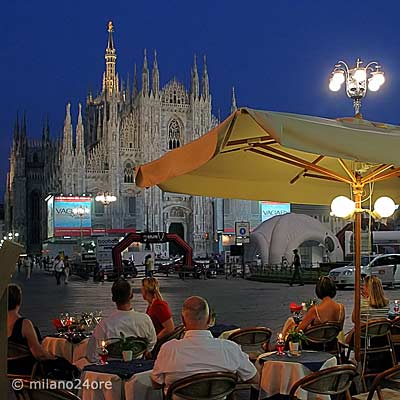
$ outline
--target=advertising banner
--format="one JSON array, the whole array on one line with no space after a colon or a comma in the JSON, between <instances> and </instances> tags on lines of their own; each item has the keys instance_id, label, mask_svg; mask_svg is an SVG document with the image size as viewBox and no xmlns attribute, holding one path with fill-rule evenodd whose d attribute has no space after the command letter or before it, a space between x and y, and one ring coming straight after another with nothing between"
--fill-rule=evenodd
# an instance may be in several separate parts
<instances>
[{"instance_id":1,"label":"advertising banner","mask_svg":"<svg viewBox=\"0 0 400 400\"><path fill-rule=\"evenodd\" d=\"M261 206L262 222L271 218L275 216L282 215L286 214L291 212L291 204L289 203L281 203L265 201L261 201Z\"/></svg>"},{"instance_id":2,"label":"advertising banner","mask_svg":"<svg viewBox=\"0 0 400 400\"><path fill-rule=\"evenodd\" d=\"M72 196L68 197L55 196L54 199L53 211L54 231L54 236L59 236L72 235L77 236L82 232L83 235L90 235L92 224L91 215L92 199L89 197ZM74 213L74 208L83 211L80 213Z\"/></svg>"},{"instance_id":3,"label":"advertising banner","mask_svg":"<svg viewBox=\"0 0 400 400\"><path fill-rule=\"evenodd\" d=\"M119 237L111 237L106 236L97 238L96 257L97 262L101 265L110 264L112 264L112 251L113 247L117 245L120 241Z\"/></svg>"},{"instance_id":4,"label":"advertising banner","mask_svg":"<svg viewBox=\"0 0 400 400\"><path fill-rule=\"evenodd\" d=\"M48 238L52 238L54 235L54 197L52 196L48 199L47 204L47 228Z\"/></svg>"}]
</instances>

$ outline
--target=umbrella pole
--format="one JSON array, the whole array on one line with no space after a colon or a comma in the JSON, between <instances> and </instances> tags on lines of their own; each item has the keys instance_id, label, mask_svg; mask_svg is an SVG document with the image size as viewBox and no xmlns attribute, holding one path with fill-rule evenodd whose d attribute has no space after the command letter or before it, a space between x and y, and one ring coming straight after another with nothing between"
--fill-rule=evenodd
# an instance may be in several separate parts
<instances>
[{"instance_id":1,"label":"umbrella pole","mask_svg":"<svg viewBox=\"0 0 400 400\"><path fill-rule=\"evenodd\" d=\"M355 246L355 280L354 303L355 330L354 337L354 348L356 361L360 361L360 346L361 342L360 337L361 330L360 311L360 306L361 290L360 286L361 280L361 223L362 213L356 211L355 216L355 224L354 228ZM353 188L354 198L355 204L357 209L361 209L361 205L362 189L361 185L354 185Z\"/></svg>"}]
</instances>

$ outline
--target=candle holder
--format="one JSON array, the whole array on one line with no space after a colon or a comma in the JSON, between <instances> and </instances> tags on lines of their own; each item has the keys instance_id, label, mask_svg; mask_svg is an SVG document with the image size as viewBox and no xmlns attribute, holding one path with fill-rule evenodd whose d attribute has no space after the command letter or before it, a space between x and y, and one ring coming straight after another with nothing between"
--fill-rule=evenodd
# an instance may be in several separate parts
<instances>
[{"instance_id":1,"label":"candle holder","mask_svg":"<svg viewBox=\"0 0 400 400\"><path fill-rule=\"evenodd\" d=\"M99 350L98 354L99 358L99 363L102 365L108 364L107 359L108 361L108 352L106 348L104 347L103 347Z\"/></svg>"},{"instance_id":2,"label":"candle holder","mask_svg":"<svg viewBox=\"0 0 400 400\"><path fill-rule=\"evenodd\" d=\"M281 332L278 336L278 339L276 345L277 354L281 356L285 354L284 352L285 346L285 341L284 341L282 333Z\"/></svg>"},{"instance_id":3,"label":"candle holder","mask_svg":"<svg viewBox=\"0 0 400 400\"><path fill-rule=\"evenodd\" d=\"M394 305L394 313L397 314L399 313L399 304L398 300L395 300Z\"/></svg>"}]
</instances>

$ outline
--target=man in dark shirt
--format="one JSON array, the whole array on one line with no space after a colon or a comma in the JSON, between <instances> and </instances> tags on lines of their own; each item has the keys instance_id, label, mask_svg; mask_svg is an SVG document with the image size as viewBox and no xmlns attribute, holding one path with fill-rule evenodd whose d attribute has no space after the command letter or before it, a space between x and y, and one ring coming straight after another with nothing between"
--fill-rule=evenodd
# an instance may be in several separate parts
<instances>
[{"instance_id":1,"label":"man in dark shirt","mask_svg":"<svg viewBox=\"0 0 400 400\"><path fill-rule=\"evenodd\" d=\"M298 249L294 249L293 251L294 255L292 266L294 267L294 271L292 277L290 281L290 286L292 286L294 281L297 280L299 281L299 285L302 286L304 285L301 272L301 261L300 256L298 253Z\"/></svg>"}]
</instances>

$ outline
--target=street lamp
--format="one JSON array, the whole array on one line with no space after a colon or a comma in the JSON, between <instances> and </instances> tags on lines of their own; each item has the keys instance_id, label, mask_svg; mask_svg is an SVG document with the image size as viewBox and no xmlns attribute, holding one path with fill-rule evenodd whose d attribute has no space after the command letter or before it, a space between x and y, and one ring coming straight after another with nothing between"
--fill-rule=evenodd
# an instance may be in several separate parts
<instances>
[{"instance_id":1,"label":"street lamp","mask_svg":"<svg viewBox=\"0 0 400 400\"><path fill-rule=\"evenodd\" d=\"M72 209L73 214L79 216L80 220L80 241L82 247L83 234L82 225L83 219L85 215L90 213L90 211L89 209L84 207L81 205L79 207L75 208Z\"/></svg>"},{"instance_id":2,"label":"street lamp","mask_svg":"<svg viewBox=\"0 0 400 400\"><path fill-rule=\"evenodd\" d=\"M364 67L362 67L363 62L359 57L356 61L356 66L351 68L345 61L338 61L333 70L331 76L329 83L329 89L334 92L340 91L342 83L345 83L347 96L353 100L355 116L361 116L360 110L361 106L361 101L366 95L368 90L375 92L379 90L381 86L385 81L385 77L380 65L375 61L370 62Z\"/></svg>"},{"instance_id":3,"label":"street lamp","mask_svg":"<svg viewBox=\"0 0 400 400\"><path fill-rule=\"evenodd\" d=\"M118 198L114 195L113 195L108 192L102 192L104 193L100 193L95 197L95 201L100 202L106 207L106 217L108 220L107 206L116 201L117 199ZM106 233L107 231L107 225L106 227Z\"/></svg>"}]
</instances>

